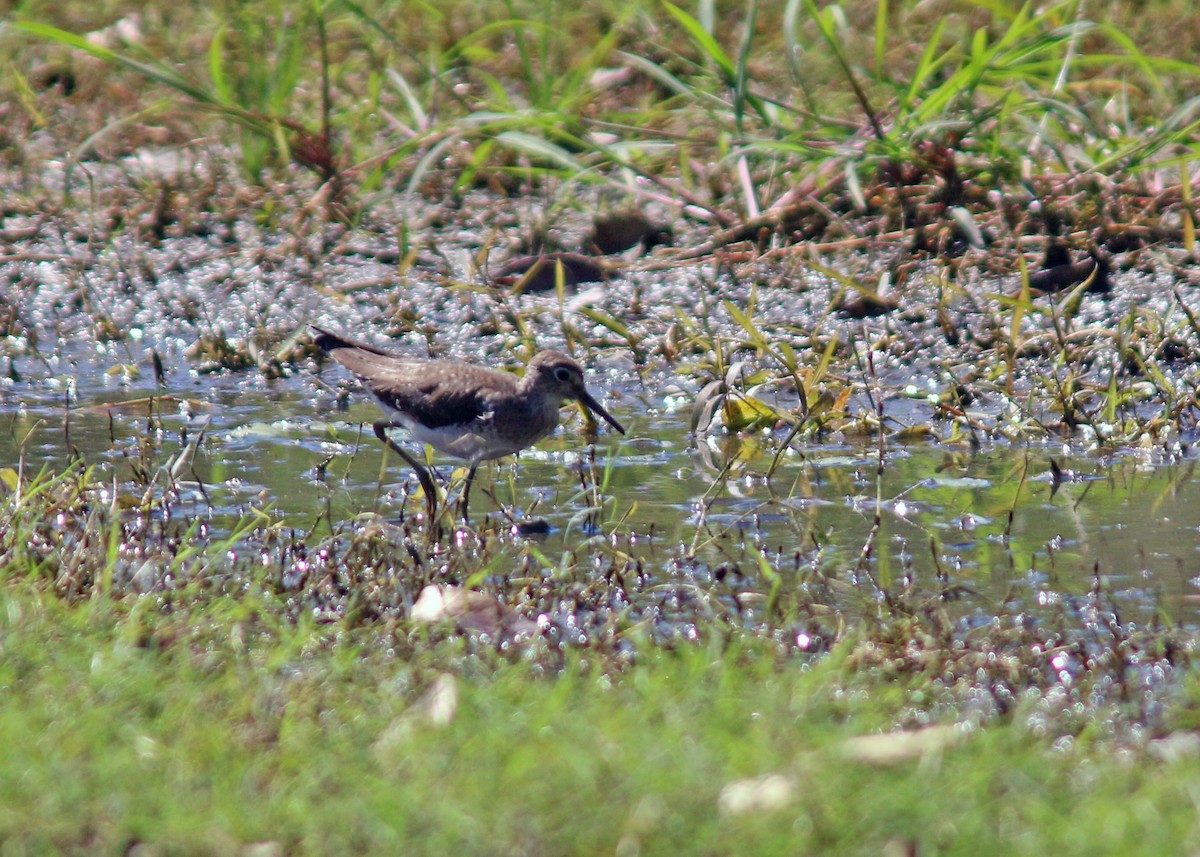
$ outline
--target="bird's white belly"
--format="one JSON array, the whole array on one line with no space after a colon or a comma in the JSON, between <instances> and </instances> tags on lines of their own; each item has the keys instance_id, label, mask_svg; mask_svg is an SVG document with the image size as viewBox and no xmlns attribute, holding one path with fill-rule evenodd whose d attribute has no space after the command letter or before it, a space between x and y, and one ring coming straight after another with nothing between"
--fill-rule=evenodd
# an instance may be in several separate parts
<instances>
[{"instance_id":1,"label":"bird's white belly","mask_svg":"<svg viewBox=\"0 0 1200 857\"><path fill-rule=\"evenodd\" d=\"M471 425L462 425L431 428L416 422L403 414L395 415L396 421L402 423L416 441L427 444L442 453L473 462L497 458L516 453L552 431L554 426L547 432L541 434L532 441L516 442L506 439L487 429L476 430Z\"/></svg>"}]
</instances>

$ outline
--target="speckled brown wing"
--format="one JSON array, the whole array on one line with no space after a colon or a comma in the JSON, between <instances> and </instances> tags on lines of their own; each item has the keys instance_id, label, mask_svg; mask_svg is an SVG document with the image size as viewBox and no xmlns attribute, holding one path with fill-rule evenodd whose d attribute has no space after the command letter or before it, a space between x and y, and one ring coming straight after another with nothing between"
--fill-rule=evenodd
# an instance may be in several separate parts
<instances>
[{"instance_id":1,"label":"speckled brown wing","mask_svg":"<svg viewBox=\"0 0 1200 857\"><path fill-rule=\"evenodd\" d=\"M408 377L384 377L361 378L372 394L386 407L400 412L429 429L470 424L488 416L493 409L477 387L461 385L461 364L453 366L459 373L452 379L446 379L444 363L412 364L417 371L397 373Z\"/></svg>"},{"instance_id":2,"label":"speckled brown wing","mask_svg":"<svg viewBox=\"0 0 1200 857\"><path fill-rule=\"evenodd\" d=\"M385 408L397 411L430 429L467 424L485 417L493 410L486 394L508 394L516 391L519 382L511 374L468 364L407 358L348 340L315 327L317 334L313 342L347 370L356 375Z\"/></svg>"}]
</instances>

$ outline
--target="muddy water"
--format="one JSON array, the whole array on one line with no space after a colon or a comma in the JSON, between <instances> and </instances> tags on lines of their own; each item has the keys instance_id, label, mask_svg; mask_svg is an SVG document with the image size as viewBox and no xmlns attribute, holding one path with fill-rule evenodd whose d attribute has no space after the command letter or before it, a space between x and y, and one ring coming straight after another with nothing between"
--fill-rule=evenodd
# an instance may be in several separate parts
<instances>
[{"instance_id":1,"label":"muddy water","mask_svg":"<svg viewBox=\"0 0 1200 857\"><path fill-rule=\"evenodd\" d=\"M578 436L579 419L566 410L561 432L520 456L482 469L472 501L474 526L507 530L512 520L542 519L552 528L537 544L548 558L598 533L643 559L647 573L661 578L702 569L705 575L751 574L759 556L778 569L809 568L856 585L940 585L966 614L989 615L1000 607L1037 612L1069 607L1099 585L1123 621L1152 622L1158 611L1191 626L1200 618L1200 487L1194 457L1126 452L1113 456L1058 446L1023 448L993 446L980 451L923 442L827 440L794 442L780 454L784 434L771 432L699 442L688 435L688 415L629 394L609 401L629 435L601 434L592 462ZM171 479L179 494L172 513L203 516L217 533L258 508L302 532L376 512L391 521L420 514L415 481L395 457L386 459L367 425L377 414L360 396L340 412L331 393L310 373L302 372L277 383L238 377L177 377L164 398L150 378L95 378L85 385L13 382L0 396L0 467L62 468L75 451L103 480L128 485ZM582 488L598 484L603 501L597 514L587 514L595 496ZM454 462L438 461L443 477L451 474ZM195 452L181 464L177 456L190 445Z\"/></svg>"}]
</instances>

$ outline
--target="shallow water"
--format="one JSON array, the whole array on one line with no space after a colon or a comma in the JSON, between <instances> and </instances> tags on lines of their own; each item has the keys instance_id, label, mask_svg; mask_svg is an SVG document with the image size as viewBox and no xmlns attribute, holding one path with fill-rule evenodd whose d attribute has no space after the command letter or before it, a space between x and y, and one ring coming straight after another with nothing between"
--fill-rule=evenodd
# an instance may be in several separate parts
<instances>
[{"instance_id":1,"label":"shallow water","mask_svg":"<svg viewBox=\"0 0 1200 857\"><path fill-rule=\"evenodd\" d=\"M9 271L16 324L0 363L0 467L64 469L73 454L132 497L170 495L169 515L201 518L215 537L258 510L303 535L420 518L413 475L363 427L379 415L357 390L344 412L335 403L346 374L330 364L319 369L294 345L309 320L409 352L505 363L535 347L580 347L594 391L630 432L623 439L602 428L593 456L579 437L580 418L566 409L561 432L518 457L482 468L471 503L475 530L494 532L487 573L499 580L576 563L571 584L585 586L601 561L638 569L639 585L676 594L689 587L737 612L772 590L771 574L788 574L795 589L835 582L868 602L893 590L935 596L969 625L1005 613L1107 610L1143 627L1159 613L1194 627L1200 599L1195 457L1180 446L1098 453L1081 443L1016 446L988 438L1053 436L1056 351L1033 349L1003 381L992 330L1012 318L980 307L1014 287L968 265L959 284L972 299L947 299L937 268L913 272L898 316L862 320L831 312L842 285L816 270L772 263L735 270L706 262L678 269L652 265L573 295L513 295L491 288L478 252L496 222L520 227L509 200L477 196L461 208L397 196L355 230L321 229L301 240L256 216L152 241L120 230L103 241L88 218L71 230L41 229ZM930 402L964 384L981 416L983 447L889 438L827 436L786 442L783 430L697 439L689 434L691 409L705 385L742 359L786 411L797 403L786 374L748 336L733 307L751 317L771 346L802 354L801 371L813 372L825 348L837 354L826 396L853 390L849 413L875 417L874 389L889 427L928 426L945 437L956 431ZM1105 329L1129 305L1165 315L1172 311L1169 272L1144 276L1128 270L1117 277L1113 297L1084 300L1073 321L1080 329ZM206 374L205 336L280 350L276 381L254 369ZM1075 355L1075 382L1102 391L1124 356L1104 335ZM445 226L412 266L396 266L395 224L419 213ZM1121 415L1142 426L1175 406L1150 390L1123 399ZM1041 343L1063 322L1043 312L1022 316L1021 341ZM1168 387L1192 388L1192 362L1162 360L1157 367ZM529 518L547 521L548 536L512 536L512 523ZM558 224L583 233L590 224L581 213ZM1195 426L1186 408L1169 431ZM160 359L165 376L155 378L151 355ZM464 582L458 568L438 579ZM33 215L11 225L41 224Z\"/></svg>"},{"instance_id":2,"label":"shallow water","mask_svg":"<svg viewBox=\"0 0 1200 857\"><path fill-rule=\"evenodd\" d=\"M552 531L533 542L550 559L598 534L641 562L649 581L692 575L710 581L755 577L759 557L779 572L810 570L857 586L937 586L965 616L1067 608L1098 586L1122 621L1146 624L1159 612L1192 626L1200 619L1200 489L1194 456L1133 452L1105 455L1059 445L1023 448L993 445L981 450L923 442L860 440L796 441L780 453L786 434L778 431L697 441L688 434L689 413L669 411L660 400L629 394L607 400L629 433L623 438L603 430L591 460L574 410L564 410L564 429L519 457L481 468L472 500L472 525L508 532L511 520L545 519ZM273 382L240 376L178 376L164 399L150 379L83 376L72 392L51 380L10 383L0 399L0 467L63 468L74 449L102 480L121 484L162 478L172 466L179 497L174 513L203 517L217 534L256 508L301 532L375 511L389 521L420 514L415 481L399 459L385 456L369 427L377 411L357 393L343 413L328 389L342 374L330 369ZM598 485L604 500L597 515L583 488ZM194 457L180 465L176 456L195 443ZM454 462L439 460L443 478L454 470ZM1052 478L1052 459L1062 471Z\"/></svg>"}]
</instances>

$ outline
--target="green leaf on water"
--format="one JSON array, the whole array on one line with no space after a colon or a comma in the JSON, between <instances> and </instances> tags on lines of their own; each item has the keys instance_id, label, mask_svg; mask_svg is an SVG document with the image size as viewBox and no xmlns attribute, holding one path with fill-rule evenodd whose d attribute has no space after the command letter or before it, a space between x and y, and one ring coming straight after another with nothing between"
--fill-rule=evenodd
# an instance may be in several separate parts
<instances>
[{"instance_id":1,"label":"green leaf on water","mask_svg":"<svg viewBox=\"0 0 1200 857\"><path fill-rule=\"evenodd\" d=\"M633 333L624 323L612 316L593 307L585 305L577 308L577 312L597 324L607 329L623 339L632 346L640 342L640 337Z\"/></svg>"},{"instance_id":2,"label":"green leaf on water","mask_svg":"<svg viewBox=\"0 0 1200 857\"><path fill-rule=\"evenodd\" d=\"M726 427L734 432L774 425L780 418L778 412L760 399L744 395L727 395L722 403Z\"/></svg>"}]
</instances>

